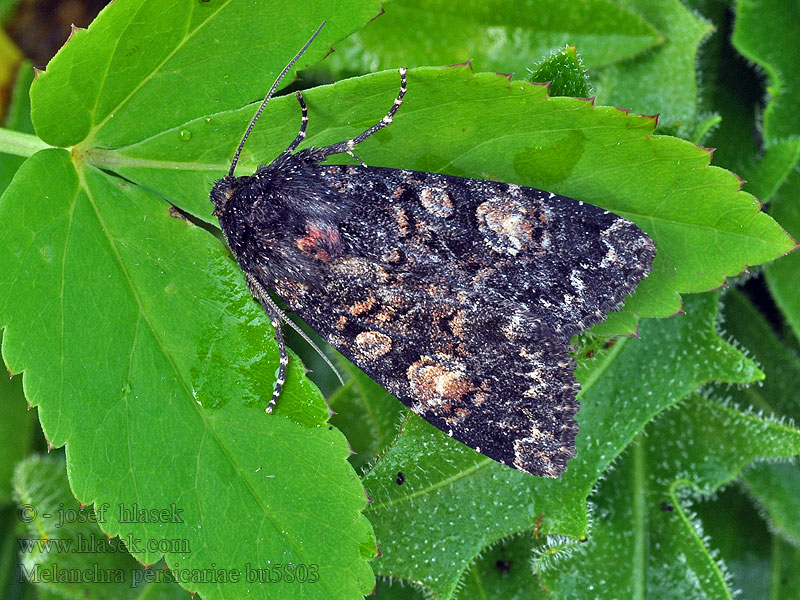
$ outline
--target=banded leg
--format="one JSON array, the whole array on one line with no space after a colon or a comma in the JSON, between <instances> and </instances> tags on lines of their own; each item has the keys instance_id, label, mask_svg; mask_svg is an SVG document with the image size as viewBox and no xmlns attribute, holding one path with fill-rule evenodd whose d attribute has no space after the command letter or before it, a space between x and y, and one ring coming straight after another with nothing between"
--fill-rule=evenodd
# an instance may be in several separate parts
<instances>
[{"instance_id":1,"label":"banded leg","mask_svg":"<svg viewBox=\"0 0 800 600\"><path fill-rule=\"evenodd\" d=\"M273 327L275 333L275 337L279 348L279 363L278 374L273 387L273 392L265 412L270 415L281 393L283 385L285 381L288 362L288 355L282 329L282 322L279 314L269 308L265 305L264 307Z\"/></svg>"},{"instance_id":2,"label":"banded leg","mask_svg":"<svg viewBox=\"0 0 800 600\"><path fill-rule=\"evenodd\" d=\"M302 116L301 119L301 127L299 132L294 140L284 152L284 154L291 154L306 137L306 129L308 121L308 113L306 105L300 91L296 91L296 96L300 104Z\"/></svg>"},{"instance_id":3,"label":"banded leg","mask_svg":"<svg viewBox=\"0 0 800 600\"><path fill-rule=\"evenodd\" d=\"M332 370L342 385L344 385L344 381L338 370L327 356L301 328L289 319L285 315L268 294L265 288L252 276L246 274L248 286L252 294L261 304L272 323L279 348L280 361L278 375L273 391L272 397L266 410L270 415L280 395L285 379L286 370L288 363L288 355L282 330L282 324L286 323L300 335L316 352Z\"/></svg>"},{"instance_id":4,"label":"banded leg","mask_svg":"<svg viewBox=\"0 0 800 600\"><path fill-rule=\"evenodd\" d=\"M261 304L270 320L273 327L279 350L279 365L278 374L273 387L273 393L266 409L266 413L271 414L274 407L281 393L282 388L285 381L288 362L288 354L282 330L283 315L260 282L250 275L246 274L247 283L250 290L253 295Z\"/></svg>"},{"instance_id":5,"label":"banded leg","mask_svg":"<svg viewBox=\"0 0 800 600\"><path fill-rule=\"evenodd\" d=\"M353 139L341 142L317 149L314 156L320 156L320 161L333 154L344 153L349 154L358 160L363 165L364 163L353 154L353 148L367 138L392 122L393 117L402 104L402 100L406 92L406 68L400 68L401 84L400 90L392 106L386 115L374 125Z\"/></svg>"}]
</instances>

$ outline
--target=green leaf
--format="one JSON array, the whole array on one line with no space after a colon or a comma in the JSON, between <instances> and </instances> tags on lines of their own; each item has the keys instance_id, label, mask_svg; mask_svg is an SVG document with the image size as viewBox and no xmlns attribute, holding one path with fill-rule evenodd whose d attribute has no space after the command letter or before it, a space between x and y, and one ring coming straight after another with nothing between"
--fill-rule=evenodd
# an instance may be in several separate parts
<instances>
[{"instance_id":1,"label":"green leaf","mask_svg":"<svg viewBox=\"0 0 800 600\"><path fill-rule=\"evenodd\" d=\"M24 61L18 69L16 81L14 85L5 120L3 125L12 130L28 133L34 132L30 117L30 110L29 89L34 77L34 72L30 61ZM24 161L23 157L0 153L0 195L5 190L19 167Z\"/></svg>"},{"instance_id":2,"label":"green leaf","mask_svg":"<svg viewBox=\"0 0 800 600\"><path fill-rule=\"evenodd\" d=\"M578 538L587 536L586 498L609 465L653 417L708 380L744 383L763 377L753 363L718 337L714 329L718 294L687 298L687 314L669 320L643 321L639 338L622 338L575 372L582 385L577 454L559 480L530 477L488 459L445 435L414 415L409 415L400 437L363 480L373 501L366 511L375 528L382 556L373 563L378 574L425 584L437 598L451 598L470 564L489 544L514 532L533 529L539 524L542 534L560 534ZM406 479L401 486L395 482L397 471L403 471ZM408 530L407 523L415 523L414 530Z\"/></svg>"},{"instance_id":3,"label":"green leaf","mask_svg":"<svg viewBox=\"0 0 800 600\"><path fill-rule=\"evenodd\" d=\"M659 113L659 126L670 131L688 131L693 127L697 114L698 85L695 71L698 49L702 41L712 30L712 26L687 9L679 0L664 0L656 3L645 0L617 0L620 6L646 19L666 37L666 42L649 52L624 63L611 65L591 73L599 102L632 109L638 113Z\"/></svg>"},{"instance_id":4,"label":"green leaf","mask_svg":"<svg viewBox=\"0 0 800 600\"><path fill-rule=\"evenodd\" d=\"M13 12L14 7L18 0L0 0L0 22L4 24L7 20L9 15Z\"/></svg>"},{"instance_id":5,"label":"green leaf","mask_svg":"<svg viewBox=\"0 0 800 600\"><path fill-rule=\"evenodd\" d=\"M536 0L524 3L495 0L465 0L455 3L444 0L404 0L385 3L383 13L362 30L336 46L336 51L323 66L337 73L361 73L404 66L443 65L471 60L478 69L521 73L552 50L568 45L577 46L588 68L631 58L661 43L664 37L644 19L608 0L589 0L578 3L565 3L558 0Z\"/></svg>"},{"instance_id":6,"label":"green leaf","mask_svg":"<svg viewBox=\"0 0 800 600\"><path fill-rule=\"evenodd\" d=\"M788 181L800 162L800 139L796 140L782 140L775 143L768 148L753 167L742 169L742 176L748 180L744 189L753 194L763 202L769 202L778 192L784 183Z\"/></svg>"},{"instance_id":7,"label":"green leaf","mask_svg":"<svg viewBox=\"0 0 800 600\"><path fill-rule=\"evenodd\" d=\"M704 82L702 101L708 109L720 112L723 122L706 143L719 148L714 158L724 167L735 170L747 181L743 188L765 202L770 200L800 161L800 130L785 139L772 138L767 131L773 108L791 101L785 94L770 101L762 124L761 109L762 79L738 52L742 52L774 76L779 75L766 58L794 61L789 44L785 51L771 38L766 42L758 37L769 32L772 27L769 21L786 17L767 16L769 6L776 9L777 3L759 7L757 18L751 11L752 5L737 15L735 32L731 36L722 5L714 5L715 18L724 24L705 45L701 63L701 78ZM783 72L783 78L794 78L793 72ZM787 32L785 27L777 27L782 32Z\"/></svg>"},{"instance_id":8,"label":"green leaf","mask_svg":"<svg viewBox=\"0 0 800 600\"><path fill-rule=\"evenodd\" d=\"M605 321L595 326L591 330L591 334L600 338L613 338L619 335L635 335L638 328L639 318L629 312L624 311L609 314Z\"/></svg>"},{"instance_id":9,"label":"green leaf","mask_svg":"<svg viewBox=\"0 0 800 600\"><path fill-rule=\"evenodd\" d=\"M359 156L369 164L499 180L545 189L598 205L633 220L653 237L658 248L654 270L626 305L630 311L641 316L669 316L680 310L679 292L701 292L723 284L725 276L739 274L747 265L763 262L790 250L794 245L751 196L739 191L739 180L732 174L709 165L708 151L672 137L652 135L654 120L570 98L548 98L544 87L511 81L493 74L473 74L466 68L426 68L409 71L406 99L392 126L360 145ZM190 122L131 146L89 153L91 162L147 187L202 219L211 220L207 191L215 179L224 173L242 131L253 114L251 107ZM321 145L344 139L372 124L386 109L398 86L397 73L380 73L304 91L310 114L308 145ZM296 133L299 112L294 97L276 98L250 138L240 163L242 172L251 172L257 165L276 156ZM179 130L191 131L191 140L183 142ZM712 254L699 249L714 247Z\"/></svg>"},{"instance_id":10,"label":"green leaf","mask_svg":"<svg viewBox=\"0 0 800 600\"><path fill-rule=\"evenodd\" d=\"M743 479L749 490L769 517L769 521L771 528L789 542L796 546L800 545L800 468L796 462L780 464L755 464L744 472Z\"/></svg>"},{"instance_id":11,"label":"green leaf","mask_svg":"<svg viewBox=\"0 0 800 600\"><path fill-rule=\"evenodd\" d=\"M725 569L716 562L713 549L708 547L699 522L688 507L693 497L709 494L735 477L743 466L756 456L791 456L800 452L800 431L779 423L761 419L692 394L688 399L655 420L598 487L593 499L596 505L592 531L587 542L554 562L543 563L542 581L556 596L575 599L605 597L684 599L711 599L732 598Z\"/></svg>"},{"instance_id":12,"label":"green leaf","mask_svg":"<svg viewBox=\"0 0 800 600\"><path fill-rule=\"evenodd\" d=\"M735 80L723 80L713 89L715 93L709 94L713 107L721 116L721 123L703 143L715 148L714 161L722 167L738 173L744 173L751 170L758 161L760 154L756 128L756 106L736 91L742 83L737 79L742 77L740 70L730 68L730 77ZM723 63L719 66L723 72L728 63Z\"/></svg>"},{"instance_id":13,"label":"green leaf","mask_svg":"<svg viewBox=\"0 0 800 600\"><path fill-rule=\"evenodd\" d=\"M35 413L29 411L23 394L21 377L8 378L0 371L0 411L4 417L0 421L0 507L11 500L11 478L17 463L21 460L31 451L34 438L35 429L37 425Z\"/></svg>"},{"instance_id":14,"label":"green leaf","mask_svg":"<svg viewBox=\"0 0 800 600\"><path fill-rule=\"evenodd\" d=\"M726 565L732 581L731 588L738 591L736 598L741 600L786 599L797 599L800 588L800 570L796 569L800 561L800 549L768 531L767 527L747 497L734 485L726 489L718 497L699 503L693 507L696 511L710 540L710 546L719 551L719 556Z\"/></svg>"},{"instance_id":15,"label":"green leaf","mask_svg":"<svg viewBox=\"0 0 800 600\"><path fill-rule=\"evenodd\" d=\"M696 144L702 144L718 127L722 121L722 117L718 114L714 113L713 114L699 117L693 129L689 135L688 139Z\"/></svg>"},{"instance_id":16,"label":"green leaf","mask_svg":"<svg viewBox=\"0 0 800 600\"><path fill-rule=\"evenodd\" d=\"M337 362L348 376L348 380L329 397L328 402L332 410L336 413L331 419L331 423L340 429L346 436L354 453L350 458L351 462L358 471L364 471L370 462L382 454L397 435L398 426L406 410L400 402L342 356L337 353Z\"/></svg>"},{"instance_id":17,"label":"green leaf","mask_svg":"<svg viewBox=\"0 0 800 600\"><path fill-rule=\"evenodd\" d=\"M17 574L20 562L16 545L17 541L17 526L20 524L16 506L5 502L0 508L0 591L5 597L12 598L11 589L19 589L18 597L23 597L23 591L30 586L19 586Z\"/></svg>"},{"instance_id":18,"label":"green leaf","mask_svg":"<svg viewBox=\"0 0 800 600\"><path fill-rule=\"evenodd\" d=\"M301 63L317 61L329 46L378 12L378 2L310 3L287 22L285 3L218 0L199 2L128 0L109 5L90 29L74 36L32 89L36 130L47 142L73 147L41 152L27 161L0 202L0 326L7 328L2 352L14 371L25 370L25 388L53 445L66 444L72 489L83 502L180 504L191 526L109 522L103 528L149 539L190 538L192 553L166 556L172 569L317 561L323 578L314 585L213 586L186 584L206 597L359 597L372 587L367 561L376 550L369 526L360 513L366 499L347 458L347 442L326 422L328 411L294 355L289 382L276 414L269 418L260 411L273 383L278 354L271 330L225 250L205 228L169 218L169 201L212 223L207 189L228 167L231 155L268 84L325 16L330 22ZM638 222L659 245L655 270L622 312L603 324L607 335L633 330L640 316L673 314L681 307L678 294L714 288L749 264L760 264L794 248L794 244L727 172L709 166L709 153L675 138L653 135L654 121L568 98L548 98L541 87L462 69L416 69L409 72L409 95L393 126L367 141L360 155L370 164L427 170L534 185L606 207ZM416 418L409 418L399 439L392 439L390 415L401 411L399 404L353 384L338 401L337 421L353 436L359 462L386 453L367 476L382 553L380 572L420 584L441 597L490 589L511 595L515 581L491 581L482 559L512 534L541 527L548 555L560 558L559 548L587 534L586 498L610 464L652 418L709 379L742 383L758 378L761 372L715 334L716 294L687 303L688 314L663 322L642 321L641 339L623 339L581 364L578 375L583 384L579 456L559 482L528 479L452 442ZM666 105L666 125L698 133L708 126L697 114L693 57L705 27L675 0L619 24L653 22L670 37L662 46L618 64L613 91ZM340 141L376 122L396 95L399 78L395 70L308 91L311 145ZM244 151L241 173L275 157L295 135L300 121L296 99L275 98ZM787 152L763 166L762 189L778 190L788 171ZM605 4L604 13L588 13L590 27L608 15L634 15L605 1L576 6L559 3L551 17ZM0 146L23 153L43 142L0 131ZM372 424L357 412L376 405L386 409ZM606 39L597 38L612 52L627 45ZM157 560L159 552L139 552L140 561ZM699 569L713 566L700 551ZM391 35L415 33L409 26Z\"/></svg>"},{"instance_id":19,"label":"green leaf","mask_svg":"<svg viewBox=\"0 0 800 600\"><path fill-rule=\"evenodd\" d=\"M14 477L15 494L20 505L19 518L25 522L28 535L19 541L21 573L26 579L60 598L79 599L100 597L125 599L185 597L186 592L174 583L162 584L157 595L146 582L148 576L164 576L163 566L150 573L129 555L123 542L118 538L108 539L96 522L104 520L110 506L97 511L80 506L70 492L65 465L61 460L31 458L19 464ZM127 545L137 544L128 538ZM63 579L71 574L71 581Z\"/></svg>"},{"instance_id":20,"label":"green leaf","mask_svg":"<svg viewBox=\"0 0 800 600\"><path fill-rule=\"evenodd\" d=\"M386 578L378 578L375 592L373 596L370 596L370 600L429 600L429 596L425 595L422 589L414 586L408 582L402 581L396 581Z\"/></svg>"},{"instance_id":21,"label":"green leaf","mask_svg":"<svg viewBox=\"0 0 800 600\"><path fill-rule=\"evenodd\" d=\"M5 104L5 90L11 87L12 82L15 78L15 72L19 66L22 59L20 50L4 29L0 29L0 87L3 91L3 104ZM0 2L0 22L3 18L4 8ZM0 105L0 115L5 107Z\"/></svg>"},{"instance_id":22,"label":"green leaf","mask_svg":"<svg viewBox=\"0 0 800 600\"><path fill-rule=\"evenodd\" d=\"M29 94L30 88L35 76L35 72L30 60L23 60L17 68L17 74L5 117L5 127L18 131L29 133L33 133L34 130L30 115L30 101Z\"/></svg>"},{"instance_id":23,"label":"green leaf","mask_svg":"<svg viewBox=\"0 0 800 600\"><path fill-rule=\"evenodd\" d=\"M761 80L753 68L733 47L730 40L733 23L733 12L731 7L722 2L703 0L696 0L689 5L715 23L714 31L701 45L697 65L697 78L700 82L698 110L706 114L718 114L722 121L701 144L717 148L713 159L721 166L739 173L753 164L759 151L759 135L756 130L756 106L761 98L760 88Z\"/></svg>"},{"instance_id":24,"label":"green leaf","mask_svg":"<svg viewBox=\"0 0 800 600\"><path fill-rule=\"evenodd\" d=\"M319 61L332 43L346 36L377 13L380 5L376 0L341 0L333 10L325 0L310 0L287 21L285 3L278 0L254 3L241 0L192 1L180 0L131 0L109 4L86 30L77 30L36 81L31 91L33 121L38 137L55 146L71 146L85 141L86 146L113 147L134 143L198 117L237 108L262 96L274 77L325 19L327 24L296 68Z\"/></svg>"},{"instance_id":25,"label":"green leaf","mask_svg":"<svg viewBox=\"0 0 800 600\"><path fill-rule=\"evenodd\" d=\"M740 406L750 406L774 418L796 420L800 414L800 400L797 396L797 391L800 386L800 359L783 345L764 318L742 294L732 290L725 297L723 314L728 332L762 365L766 375L763 385L734 390L724 390L725 394ZM795 544L800 544L800 469L796 462L786 464L766 463L753 464L744 472L742 479L750 494L762 507L762 513L768 517L772 531L780 532L786 539Z\"/></svg>"},{"instance_id":26,"label":"green leaf","mask_svg":"<svg viewBox=\"0 0 800 600\"><path fill-rule=\"evenodd\" d=\"M303 588L307 598L353 598L370 591L374 582L367 562L375 548L369 524L360 513L367 498L346 459L350 451L342 434L327 425L328 410L318 391L302 375L302 365L293 359L286 389L274 416L262 414L278 363L277 349L263 313L246 290L242 274L213 235L185 221L172 218L166 205L151 194L88 166L77 172L65 150L45 150L26 160L0 203L0 218L6 225L0 237L0 321L6 328L3 343L4 358L11 371L24 372L26 396L38 410L44 432L52 446L65 445L72 489L82 504L138 505L159 510L175 504L181 511L182 523L128 523L112 512L102 528L110 535L187 540L192 551L165 553L171 570L205 569L213 563L228 570L290 562L318 569L320 580ZM298 584L287 582L253 587L243 576L239 584L182 583L205 598L286 597ZM145 565L159 561L163 552L143 549L132 554Z\"/></svg>"},{"instance_id":27,"label":"green leaf","mask_svg":"<svg viewBox=\"0 0 800 600\"><path fill-rule=\"evenodd\" d=\"M797 284L800 273L800 253L795 252L765 267L765 277L773 297L796 337L800 336L800 297L797 293ZM800 174L796 170L788 179L770 205L770 213L781 222L795 239L800 239L800 186Z\"/></svg>"},{"instance_id":28,"label":"green leaf","mask_svg":"<svg viewBox=\"0 0 800 600\"><path fill-rule=\"evenodd\" d=\"M800 359L783 345L764 317L742 293L734 289L728 291L723 297L722 319L725 333L733 338L762 368L766 376L764 382L758 386L730 389L723 387L719 390L719 394L730 398L742 407L750 407L774 418L796 418L800 413L800 400L795 391L800 388Z\"/></svg>"},{"instance_id":29,"label":"green leaf","mask_svg":"<svg viewBox=\"0 0 800 600\"><path fill-rule=\"evenodd\" d=\"M571 46L558 51L545 59L533 68L528 80L532 82L549 83L548 91L551 97L559 96L590 97L590 88L588 78L581 59L578 55L574 46Z\"/></svg>"},{"instance_id":30,"label":"green leaf","mask_svg":"<svg viewBox=\"0 0 800 600\"><path fill-rule=\"evenodd\" d=\"M768 79L768 100L763 117L763 130L764 142L767 147L783 139L800 136L800 55L796 50L796 43L800 35L800 7L794 2L785 2L781 0L736 0L736 18L732 41L737 50L748 59L757 64L766 72Z\"/></svg>"},{"instance_id":31,"label":"green leaf","mask_svg":"<svg viewBox=\"0 0 800 600\"><path fill-rule=\"evenodd\" d=\"M737 598L744 600L762 600L770 597L771 572L771 548L776 542L769 533L765 524L746 496L738 486L732 484L711 497L693 504L692 508L700 522L707 537L706 545L719 553L717 559L723 561L730 579L730 588L739 592ZM775 598L782 598L780 591L780 583L776 588Z\"/></svg>"},{"instance_id":32,"label":"green leaf","mask_svg":"<svg viewBox=\"0 0 800 600\"><path fill-rule=\"evenodd\" d=\"M532 547L537 544L533 534L526 533L499 541L485 550L464 575L462 583L454 597L458 600L501 598L505 600L543 600L553 597L542 590L539 582L532 569L531 560L533 556Z\"/></svg>"}]
</instances>

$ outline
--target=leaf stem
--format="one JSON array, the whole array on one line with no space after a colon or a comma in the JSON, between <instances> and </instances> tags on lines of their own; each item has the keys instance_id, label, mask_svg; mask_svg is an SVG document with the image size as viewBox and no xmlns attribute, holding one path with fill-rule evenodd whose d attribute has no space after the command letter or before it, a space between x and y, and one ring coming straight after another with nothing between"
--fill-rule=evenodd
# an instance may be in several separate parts
<instances>
[{"instance_id":1,"label":"leaf stem","mask_svg":"<svg viewBox=\"0 0 800 600\"><path fill-rule=\"evenodd\" d=\"M41 150L53 147L34 135L11 130L10 129L0 128L0 152L11 154L19 156L28 157Z\"/></svg>"}]
</instances>

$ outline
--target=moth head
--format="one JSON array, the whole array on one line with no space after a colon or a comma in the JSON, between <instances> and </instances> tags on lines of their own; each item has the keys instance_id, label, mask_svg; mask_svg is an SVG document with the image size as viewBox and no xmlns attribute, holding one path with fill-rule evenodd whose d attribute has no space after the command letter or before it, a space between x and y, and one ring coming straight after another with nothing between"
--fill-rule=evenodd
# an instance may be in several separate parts
<instances>
[{"instance_id":1,"label":"moth head","mask_svg":"<svg viewBox=\"0 0 800 600\"><path fill-rule=\"evenodd\" d=\"M218 217L222 215L228 202L234 195L238 186L237 178L230 175L227 175L216 181L213 186L210 193L210 198L215 208L212 214Z\"/></svg>"}]
</instances>

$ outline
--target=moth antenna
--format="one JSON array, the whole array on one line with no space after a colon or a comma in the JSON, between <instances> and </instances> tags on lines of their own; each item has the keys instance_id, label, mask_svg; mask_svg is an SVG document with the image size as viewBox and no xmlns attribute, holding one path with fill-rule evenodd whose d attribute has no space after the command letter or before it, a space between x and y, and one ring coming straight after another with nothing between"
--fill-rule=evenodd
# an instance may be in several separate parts
<instances>
[{"instance_id":1,"label":"moth antenna","mask_svg":"<svg viewBox=\"0 0 800 600\"><path fill-rule=\"evenodd\" d=\"M340 373L329 358L299 326L291 320L286 317L285 314L281 313L283 321L293 329L310 345L329 367L336 376L341 384L344 385L344 381Z\"/></svg>"},{"instance_id":2,"label":"moth antenna","mask_svg":"<svg viewBox=\"0 0 800 600\"><path fill-rule=\"evenodd\" d=\"M311 44L326 24L325 20L295 56L286 66L277 78L262 102L255 115L251 121L236 151L229 171L228 176L232 177L237 163L244 145L266 105L271 98L281 81Z\"/></svg>"},{"instance_id":3,"label":"moth antenna","mask_svg":"<svg viewBox=\"0 0 800 600\"><path fill-rule=\"evenodd\" d=\"M296 324L285 315L285 314L272 299L257 280L248 276L249 280L259 293L259 299L263 301L275 315L277 315L280 321L287 324L293 329L313 348L329 367L337 377L341 384L344 385L344 381L338 369L334 366L332 362L305 332Z\"/></svg>"}]
</instances>

